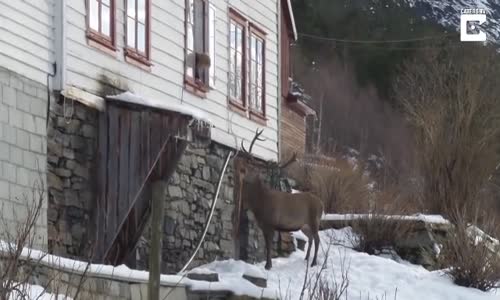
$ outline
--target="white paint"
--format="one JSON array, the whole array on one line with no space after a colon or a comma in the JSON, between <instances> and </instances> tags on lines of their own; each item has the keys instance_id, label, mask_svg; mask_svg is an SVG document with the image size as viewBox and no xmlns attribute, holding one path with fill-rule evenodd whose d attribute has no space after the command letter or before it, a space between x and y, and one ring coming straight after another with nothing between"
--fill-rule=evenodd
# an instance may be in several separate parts
<instances>
[{"instance_id":1,"label":"white paint","mask_svg":"<svg viewBox=\"0 0 500 300\"><path fill-rule=\"evenodd\" d=\"M0 56L1 66L44 85L46 84L46 73L52 73L52 65L54 61L54 4L52 0L14 1L0 0Z\"/></svg>"},{"instance_id":2,"label":"white paint","mask_svg":"<svg viewBox=\"0 0 500 300\"><path fill-rule=\"evenodd\" d=\"M262 159L278 160L278 129L279 83L279 39L278 28L279 14L277 0L258 0L250 2L239 0L211 1L216 11L215 34L215 67L216 87L207 93L207 98L203 99L183 90L184 70L184 9L185 1L173 0L152 0L152 13L151 54L152 64L150 72L128 63L124 60L125 9L123 1L116 1L116 32L117 50L114 56L88 45L85 33L85 10L84 1L66 1L66 87L72 86L97 95L100 90L100 76L105 75L111 79L126 84L127 90L146 99L158 99L170 103L176 103L191 108L197 108L209 118L214 126L211 134L212 140L237 149L242 140L251 141L257 127L262 129L261 125L229 110L227 81L228 75L228 8L232 7L240 12L266 32L266 66L265 77L267 122L263 135L266 141L257 143L254 148L254 154Z\"/></svg>"}]
</instances>

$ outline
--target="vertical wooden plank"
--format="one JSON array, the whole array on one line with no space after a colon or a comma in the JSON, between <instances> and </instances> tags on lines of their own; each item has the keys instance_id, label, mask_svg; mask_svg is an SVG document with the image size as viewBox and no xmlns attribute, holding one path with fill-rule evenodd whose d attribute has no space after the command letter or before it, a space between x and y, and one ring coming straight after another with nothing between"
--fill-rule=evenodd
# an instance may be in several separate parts
<instances>
[{"instance_id":1,"label":"vertical wooden plank","mask_svg":"<svg viewBox=\"0 0 500 300\"><path fill-rule=\"evenodd\" d=\"M117 209L116 205L118 196L118 188L119 160L120 156L119 147L119 132L120 128L119 119L119 109L111 105L108 106L109 120L109 144L108 177L108 181L107 202L108 206L107 217L108 225L106 231L107 235L106 240L106 249L110 247L115 236L118 224L117 215Z\"/></svg>"},{"instance_id":2,"label":"vertical wooden plank","mask_svg":"<svg viewBox=\"0 0 500 300\"><path fill-rule=\"evenodd\" d=\"M129 199L129 163L131 159L129 155L130 151L130 111L124 109L120 113L120 138L119 153L120 151L119 163L118 186L119 194L117 199L118 217L118 224L122 224L123 221L127 218L127 214L129 210L130 206Z\"/></svg>"},{"instance_id":3,"label":"vertical wooden plank","mask_svg":"<svg viewBox=\"0 0 500 300\"><path fill-rule=\"evenodd\" d=\"M104 252L105 250L104 245L106 228L107 202L107 178L108 170L107 166L108 158L108 121L107 112L100 112L99 116L98 160L98 165L102 167L98 167L97 190L98 200L94 215L93 228L94 235L93 255L97 262L101 263L104 257Z\"/></svg>"},{"instance_id":4,"label":"vertical wooden plank","mask_svg":"<svg viewBox=\"0 0 500 300\"><path fill-rule=\"evenodd\" d=\"M141 184L140 171L140 166L142 162L140 155L141 142L140 138L141 120L141 113L137 112L131 112L130 135L130 159L128 179L129 188L129 192L128 205L132 205L132 202L136 196ZM135 208L132 209L131 216L131 228L136 228L136 223Z\"/></svg>"}]
</instances>

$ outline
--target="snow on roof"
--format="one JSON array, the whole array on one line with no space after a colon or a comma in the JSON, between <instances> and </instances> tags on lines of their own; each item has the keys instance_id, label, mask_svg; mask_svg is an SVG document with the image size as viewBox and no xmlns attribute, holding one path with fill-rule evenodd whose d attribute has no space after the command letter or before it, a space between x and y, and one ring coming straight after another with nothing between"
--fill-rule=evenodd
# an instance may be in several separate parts
<instances>
[{"instance_id":1,"label":"snow on roof","mask_svg":"<svg viewBox=\"0 0 500 300\"><path fill-rule=\"evenodd\" d=\"M196 119L207 123L212 124L206 113L185 103L177 103L167 99L161 100L156 99L152 98L148 98L135 94L129 91L116 95L111 95L106 97L107 99L125 102L159 109L177 112L181 114L187 115L191 116Z\"/></svg>"},{"instance_id":2,"label":"snow on roof","mask_svg":"<svg viewBox=\"0 0 500 300\"><path fill-rule=\"evenodd\" d=\"M367 218L374 217L381 217L389 219L400 220L417 221L421 221L426 223L441 224L449 224L449 221L440 215L426 215L422 214L408 215L386 215L364 214L325 214L320 220L327 221L349 221L357 219Z\"/></svg>"}]
</instances>

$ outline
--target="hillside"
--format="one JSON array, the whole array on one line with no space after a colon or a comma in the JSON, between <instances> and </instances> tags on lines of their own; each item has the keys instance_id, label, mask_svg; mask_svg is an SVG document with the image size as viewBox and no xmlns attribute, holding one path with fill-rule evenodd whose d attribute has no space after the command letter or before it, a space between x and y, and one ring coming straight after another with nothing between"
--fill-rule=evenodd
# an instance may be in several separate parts
<instances>
[{"instance_id":1,"label":"hillside","mask_svg":"<svg viewBox=\"0 0 500 300\"><path fill-rule=\"evenodd\" d=\"M441 25L459 30L460 26L460 10L466 8L472 8L485 9L487 16L487 22L480 27L486 32L488 41L496 44L500 44L500 3L496 0L445 0L441 1L437 0L403 0L407 3L414 9L416 14L428 20L437 22Z\"/></svg>"}]
</instances>

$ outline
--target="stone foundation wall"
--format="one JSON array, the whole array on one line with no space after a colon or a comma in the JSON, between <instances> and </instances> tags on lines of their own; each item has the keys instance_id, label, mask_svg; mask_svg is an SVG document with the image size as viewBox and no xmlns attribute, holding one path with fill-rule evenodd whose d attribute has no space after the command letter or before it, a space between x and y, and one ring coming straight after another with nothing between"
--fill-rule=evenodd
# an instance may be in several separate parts
<instances>
[{"instance_id":1,"label":"stone foundation wall","mask_svg":"<svg viewBox=\"0 0 500 300\"><path fill-rule=\"evenodd\" d=\"M37 248L46 249L47 245L47 209L46 176L46 146L47 138L46 131L47 87L31 80L16 73L0 67L0 223L0 239L7 240L13 240L18 238L17 231L32 213L37 204L41 202L40 214L36 222L34 244L29 246Z\"/></svg>"},{"instance_id":2,"label":"stone foundation wall","mask_svg":"<svg viewBox=\"0 0 500 300\"><path fill-rule=\"evenodd\" d=\"M163 247L163 258L162 272L167 273L175 273L183 267L193 252L202 234L216 190L219 177L226 157L230 149L217 143L212 143L209 147L196 147L192 145L188 147L169 183L165 209ZM242 226L240 237L235 239L234 234L235 195L234 191L235 185L234 160L231 159L222 183L216 208L204 242L190 267L194 267L218 259L241 258L249 262L261 261L265 259L265 245L263 236L254 219L252 213L246 212L248 226ZM138 247L138 259L135 267L147 269L148 237L146 232ZM292 240L283 238L286 242L283 247L289 252L293 245Z\"/></svg>"},{"instance_id":3,"label":"stone foundation wall","mask_svg":"<svg viewBox=\"0 0 500 300\"><path fill-rule=\"evenodd\" d=\"M96 177L97 141L98 111L70 99L65 100L61 98L51 104L50 121L48 135L48 171L49 201L48 218L49 252L55 254L69 257L82 258L86 259L91 254L88 236L90 214L96 200Z\"/></svg>"},{"instance_id":4,"label":"stone foundation wall","mask_svg":"<svg viewBox=\"0 0 500 300\"><path fill-rule=\"evenodd\" d=\"M95 206L96 198L98 117L99 112L76 101L60 99L52 105L48 135L48 170L49 204L48 216L49 232L49 251L54 254L86 260L91 253L89 242L90 217ZM163 230L163 259L162 272L167 273L176 273L187 262L201 237L215 194L220 173L230 148L213 142L208 146L189 145L170 180L165 199L166 203ZM204 242L191 266L194 267L217 259L240 258L250 262L265 260L265 245L263 237L251 213L246 213L239 238L235 239L234 230L235 193L234 160L232 159L228 166L212 221ZM127 263L131 268L148 269L149 234L147 229L136 248L136 257ZM289 252L293 247L291 240L285 237L281 248Z\"/></svg>"}]
</instances>

